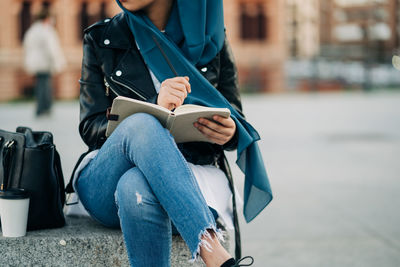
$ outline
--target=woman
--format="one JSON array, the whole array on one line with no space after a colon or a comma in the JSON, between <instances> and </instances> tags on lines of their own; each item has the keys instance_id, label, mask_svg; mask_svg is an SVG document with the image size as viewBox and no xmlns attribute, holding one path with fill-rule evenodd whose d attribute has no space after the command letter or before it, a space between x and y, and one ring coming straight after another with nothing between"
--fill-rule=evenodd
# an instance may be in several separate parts
<instances>
[{"instance_id":1,"label":"woman","mask_svg":"<svg viewBox=\"0 0 400 267\"><path fill-rule=\"evenodd\" d=\"M222 14L222 1L216 1L146 0L116 0L124 12L111 19L105 20L90 27L85 31L80 100L81 108L79 131L90 152L84 156L75 172L74 188L85 208L94 219L109 227L121 227L131 266L169 266L172 227L171 221L186 242L194 259L200 256L207 266L240 266L220 244L221 233L216 226L215 215L221 217L226 224L232 224L232 217L230 205L222 202L232 197L225 174L216 165L223 163L223 149L231 150L249 140L242 150L251 146L258 137L255 131L241 118L241 108L236 79L236 71L228 45L225 39ZM107 122L106 111L118 94L157 104L171 110L185 103L192 103L213 106L230 106L232 118L214 116L213 120L201 118L193 125L208 138L210 143L192 143L176 144L167 130L151 115L141 113L133 115L124 120L109 137L105 137ZM266 204L247 205L252 209L247 215L249 220L255 217ZM253 153L249 151L247 159L253 161Z\"/></svg>"}]
</instances>

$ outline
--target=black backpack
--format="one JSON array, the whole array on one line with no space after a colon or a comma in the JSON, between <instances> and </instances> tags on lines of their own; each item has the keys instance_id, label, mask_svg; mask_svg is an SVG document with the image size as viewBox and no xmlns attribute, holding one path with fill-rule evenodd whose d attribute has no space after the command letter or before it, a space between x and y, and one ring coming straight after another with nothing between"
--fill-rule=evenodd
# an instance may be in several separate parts
<instances>
[{"instance_id":1,"label":"black backpack","mask_svg":"<svg viewBox=\"0 0 400 267\"><path fill-rule=\"evenodd\" d=\"M6 188L22 188L28 191L30 198L28 221L28 231L41 229L61 227L65 225L65 220L63 210L65 199L64 180L61 165L60 157L53 142L53 135L49 132L35 132L26 127L18 127L15 133L2 130L0 130L0 176L1 184Z\"/></svg>"}]
</instances>

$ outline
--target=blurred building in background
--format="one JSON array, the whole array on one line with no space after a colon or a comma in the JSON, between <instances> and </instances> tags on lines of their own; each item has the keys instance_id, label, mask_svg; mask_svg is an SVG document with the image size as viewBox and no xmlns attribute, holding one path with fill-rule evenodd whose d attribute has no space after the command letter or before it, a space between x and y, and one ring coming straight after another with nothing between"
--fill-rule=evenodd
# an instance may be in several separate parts
<instances>
[{"instance_id":1,"label":"blurred building in background","mask_svg":"<svg viewBox=\"0 0 400 267\"><path fill-rule=\"evenodd\" d=\"M301 58L309 59L318 55L320 47L320 17L319 0L286 0L286 35L288 55L293 58Z\"/></svg>"},{"instance_id":2,"label":"blurred building in background","mask_svg":"<svg viewBox=\"0 0 400 267\"><path fill-rule=\"evenodd\" d=\"M25 32L33 21L34 16L43 7L48 7L54 16L61 43L67 59L67 69L55 78L56 97L64 99L74 98L78 96L80 71L82 52L82 43L83 29L97 21L114 15L120 11L114 0L0 0L0 7L0 101L8 100L31 94L32 90L32 78L25 74L22 68L22 39ZM225 0L225 19L227 27L227 33L232 45L238 66L241 86L246 91L279 91L284 89L284 79L283 68L285 56L284 33L284 5L282 0Z\"/></svg>"},{"instance_id":3,"label":"blurred building in background","mask_svg":"<svg viewBox=\"0 0 400 267\"><path fill-rule=\"evenodd\" d=\"M321 0L321 22L320 26L321 40L321 56L332 58L342 58L348 60L368 60L374 62L384 62L391 59L393 51L399 48L400 44L399 36L400 0Z\"/></svg>"},{"instance_id":4,"label":"blurred building in background","mask_svg":"<svg viewBox=\"0 0 400 267\"><path fill-rule=\"evenodd\" d=\"M231 44L238 67L240 87L244 92L277 92L287 90L341 90L347 88L391 87L400 86L400 78L390 64L390 59L393 54L400 54L400 0L224 0L224 15L228 38ZM0 101L14 99L32 93L32 78L22 71L22 38L32 21L34 15L43 7L49 7L55 17L56 25L67 60L67 69L55 79L56 97L65 99L78 97L79 85L83 29L97 21L114 15L120 11L114 0L0 0Z\"/></svg>"},{"instance_id":5,"label":"blurred building in background","mask_svg":"<svg viewBox=\"0 0 400 267\"><path fill-rule=\"evenodd\" d=\"M400 88L400 77L391 64L391 59L394 54L399 54L400 42L400 0L332 0L306 1L286 0L287 6L287 46L289 57L285 64L286 90L313 91L340 90L351 89L361 89L368 90L380 88ZM310 4L319 9L319 20L313 25L318 25L319 37L318 49L313 50L314 53L305 53L303 47L310 41L310 32L315 31L316 26L311 28L313 15L316 11L309 7Z\"/></svg>"},{"instance_id":6,"label":"blurred building in background","mask_svg":"<svg viewBox=\"0 0 400 267\"><path fill-rule=\"evenodd\" d=\"M55 78L56 97L65 99L74 98L79 94L79 89L78 80L80 76L80 69L82 53L82 29L100 19L105 17L109 14L116 13L118 7L114 5L114 1L96 0L87 1L77 0L0 0L0 16L1 20L0 39L0 101L8 100L31 94L33 78L24 73L22 66L23 59L22 40L25 32L33 21L34 15L38 13L43 7L48 7L54 16L57 30L59 34L61 44L67 60L67 66L66 70Z\"/></svg>"},{"instance_id":7,"label":"blurred building in background","mask_svg":"<svg viewBox=\"0 0 400 267\"><path fill-rule=\"evenodd\" d=\"M239 80L242 91L250 92L275 92L284 90L284 64L286 56L285 21L285 1L279 0L224 0L224 8L225 22L227 30L227 34L233 49L239 72Z\"/></svg>"}]
</instances>

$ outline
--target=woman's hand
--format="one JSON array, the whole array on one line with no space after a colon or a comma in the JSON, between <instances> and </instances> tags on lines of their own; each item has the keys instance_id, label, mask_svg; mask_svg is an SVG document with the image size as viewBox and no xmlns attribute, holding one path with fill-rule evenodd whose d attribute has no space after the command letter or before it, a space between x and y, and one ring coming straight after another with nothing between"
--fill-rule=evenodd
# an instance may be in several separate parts
<instances>
[{"instance_id":1,"label":"woman's hand","mask_svg":"<svg viewBox=\"0 0 400 267\"><path fill-rule=\"evenodd\" d=\"M197 123L195 121L194 126L201 132L211 141L217 144L222 145L226 144L227 142L231 140L235 133L236 129L236 125L231 117L225 118L221 116L216 115L212 117L214 121L209 120L205 118L200 118Z\"/></svg>"},{"instance_id":2,"label":"woman's hand","mask_svg":"<svg viewBox=\"0 0 400 267\"><path fill-rule=\"evenodd\" d=\"M183 104L184 100L187 96L187 94L191 92L191 87L189 81L189 77L185 76L186 77L176 77L164 80L161 85L157 100L157 104L171 110L175 109Z\"/></svg>"}]
</instances>

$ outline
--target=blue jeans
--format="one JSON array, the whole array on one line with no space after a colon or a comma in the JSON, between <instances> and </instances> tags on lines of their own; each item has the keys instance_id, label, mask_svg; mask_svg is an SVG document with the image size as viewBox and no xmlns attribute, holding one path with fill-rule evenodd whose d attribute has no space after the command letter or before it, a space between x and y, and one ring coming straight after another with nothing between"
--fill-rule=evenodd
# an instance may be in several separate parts
<instances>
[{"instance_id":1,"label":"blue jeans","mask_svg":"<svg viewBox=\"0 0 400 267\"><path fill-rule=\"evenodd\" d=\"M129 259L132 266L170 266L171 236L171 220L187 244L193 256L197 256L200 250L200 237L209 229L217 230L214 218L203 197L196 180L186 161L178 149L170 133L151 115L140 113L126 118L115 130L100 149L98 154L82 171L76 183L76 189L82 203L92 217L104 225L110 227L121 227L125 242Z\"/></svg>"}]
</instances>

